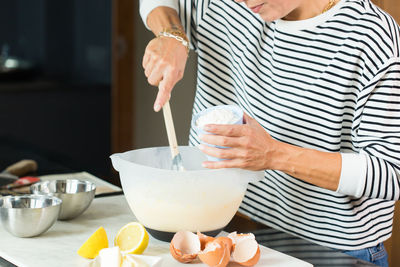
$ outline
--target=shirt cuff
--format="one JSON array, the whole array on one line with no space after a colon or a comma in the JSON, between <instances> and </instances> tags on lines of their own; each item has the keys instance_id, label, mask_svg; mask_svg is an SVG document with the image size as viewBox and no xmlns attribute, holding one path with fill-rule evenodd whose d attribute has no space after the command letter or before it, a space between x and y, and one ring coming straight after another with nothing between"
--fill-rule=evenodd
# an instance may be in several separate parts
<instances>
[{"instance_id":1,"label":"shirt cuff","mask_svg":"<svg viewBox=\"0 0 400 267\"><path fill-rule=\"evenodd\" d=\"M367 161L366 156L362 154L346 153L341 153L342 159L341 174L338 188L337 188L336 192L346 195L351 196L357 197L361 197L364 189L367 165Z\"/></svg>"},{"instance_id":2,"label":"shirt cuff","mask_svg":"<svg viewBox=\"0 0 400 267\"><path fill-rule=\"evenodd\" d=\"M172 8L176 10L178 13L178 4L177 0L140 0L140 14L144 24L149 31L150 29L147 24L147 18L150 12L157 7L163 6Z\"/></svg>"}]
</instances>

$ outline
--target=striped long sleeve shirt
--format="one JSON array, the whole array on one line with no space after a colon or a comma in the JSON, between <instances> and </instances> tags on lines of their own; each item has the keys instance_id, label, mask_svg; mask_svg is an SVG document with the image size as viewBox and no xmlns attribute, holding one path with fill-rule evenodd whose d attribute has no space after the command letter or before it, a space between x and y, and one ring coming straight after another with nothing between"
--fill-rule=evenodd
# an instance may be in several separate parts
<instances>
[{"instance_id":1,"label":"striped long sleeve shirt","mask_svg":"<svg viewBox=\"0 0 400 267\"><path fill-rule=\"evenodd\" d=\"M258 183L249 185L240 210L255 220L322 245L343 250L352 250L374 246L391 236L394 203L400 196L400 82L399 27L392 17L367 0L342 0L327 12L311 19L296 21L277 20L272 22L265 22L242 3L226 0L158 0L153 6L165 5L177 9L190 41L198 56L197 88L193 110L196 113L211 106L226 104L236 104L258 121L271 136L277 140L301 147L330 152L340 152L342 156L342 171L337 192L321 188L305 182L280 171L265 170L265 179ZM140 7L144 20L152 7L144 1ZM197 135L191 128L189 143L195 145L199 143Z\"/></svg>"}]
</instances>

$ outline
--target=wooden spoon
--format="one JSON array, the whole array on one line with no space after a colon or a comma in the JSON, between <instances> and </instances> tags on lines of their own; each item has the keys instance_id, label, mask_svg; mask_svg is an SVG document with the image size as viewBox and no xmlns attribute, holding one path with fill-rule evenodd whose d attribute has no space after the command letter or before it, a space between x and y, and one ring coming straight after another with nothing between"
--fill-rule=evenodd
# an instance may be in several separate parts
<instances>
[{"instance_id":1,"label":"wooden spoon","mask_svg":"<svg viewBox=\"0 0 400 267\"><path fill-rule=\"evenodd\" d=\"M179 152L178 147L173 121L169 101L168 101L164 104L163 108L163 112L165 124L166 127L169 144L171 150L172 164L172 169L175 170L179 171L183 171L184 169L181 156Z\"/></svg>"}]
</instances>

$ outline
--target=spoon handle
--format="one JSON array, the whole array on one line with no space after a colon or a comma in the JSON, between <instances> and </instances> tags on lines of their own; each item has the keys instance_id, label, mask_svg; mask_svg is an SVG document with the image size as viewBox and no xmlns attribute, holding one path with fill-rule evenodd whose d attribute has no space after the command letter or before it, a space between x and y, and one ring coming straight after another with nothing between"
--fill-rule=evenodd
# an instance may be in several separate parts
<instances>
[{"instance_id":1,"label":"spoon handle","mask_svg":"<svg viewBox=\"0 0 400 267\"><path fill-rule=\"evenodd\" d=\"M179 154L177 142L176 135L174 127L172 115L169 102L168 100L164 105L163 107L163 111L164 119L166 127L169 145L170 145L171 153L172 158Z\"/></svg>"}]
</instances>

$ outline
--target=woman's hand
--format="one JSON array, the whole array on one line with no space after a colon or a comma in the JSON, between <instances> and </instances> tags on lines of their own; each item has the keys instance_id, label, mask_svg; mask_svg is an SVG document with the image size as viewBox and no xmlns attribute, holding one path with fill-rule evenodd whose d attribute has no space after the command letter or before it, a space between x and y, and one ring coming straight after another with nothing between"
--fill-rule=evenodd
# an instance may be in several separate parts
<instances>
[{"instance_id":1,"label":"woman's hand","mask_svg":"<svg viewBox=\"0 0 400 267\"><path fill-rule=\"evenodd\" d=\"M199 138L206 143L221 146L228 147L230 148L222 149L208 146L203 144L198 147L206 154L214 157L226 159L226 160L215 162L208 161L203 163L204 167L213 169L220 168L239 168L251 170L263 170L271 168L271 161L279 143L278 141L274 140L258 122L246 114L244 114L244 120L245 124L241 125L216 125L214 124L206 125L204 130L214 134L212 135L203 135Z\"/></svg>"},{"instance_id":2,"label":"woman's hand","mask_svg":"<svg viewBox=\"0 0 400 267\"><path fill-rule=\"evenodd\" d=\"M221 149L200 144L199 148L205 153L211 156L228 160L214 162L208 161L202 163L204 167L213 169L222 168L239 168L251 170L279 170L304 181L331 190L336 190L338 186L341 172L341 154L338 152L335 153L319 151L314 149L304 148L278 141L272 138L262 126L257 123L254 119L245 114L244 117L246 124L240 125L206 125L204 130L214 135L204 135L199 138L209 144L228 147L227 149Z\"/></svg>"},{"instance_id":3,"label":"woman's hand","mask_svg":"<svg viewBox=\"0 0 400 267\"><path fill-rule=\"evenodd\" d=\"M168 99L169 100L172 89L178 81L182 79L187 59L187 49L181 42L169 37L157 37L150 41L146 48L142 63L146 77L150 85L158 86L159 90L154 105L154 109L157 113Z\"/></svg>"}]
</instances>

